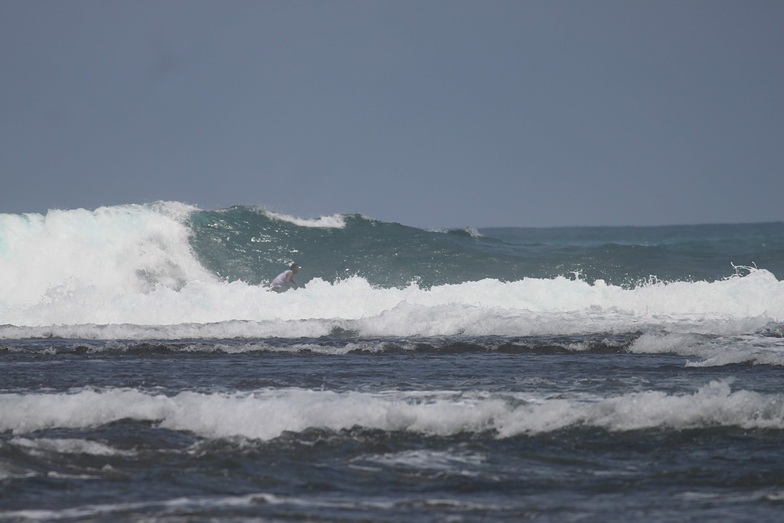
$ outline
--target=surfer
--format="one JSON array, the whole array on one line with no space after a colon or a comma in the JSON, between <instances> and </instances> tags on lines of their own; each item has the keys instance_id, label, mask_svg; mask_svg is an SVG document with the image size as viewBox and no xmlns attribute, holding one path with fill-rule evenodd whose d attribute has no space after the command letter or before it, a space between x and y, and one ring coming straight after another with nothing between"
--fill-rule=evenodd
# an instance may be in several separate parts
<instances>
[{"instance_id":1,"label":"surfer","mask_svg":"<svg viewBox=\"0 0 784 523\"><path fill-rule=\"evenodd\" d=\"M286 291L290 288L298 288L298 284L293 280L293 276L299 271L300 267L296 263L292 263L288 269L280 274L272 281L270 290L280 293Z\"/></svg>"}]
</instances>

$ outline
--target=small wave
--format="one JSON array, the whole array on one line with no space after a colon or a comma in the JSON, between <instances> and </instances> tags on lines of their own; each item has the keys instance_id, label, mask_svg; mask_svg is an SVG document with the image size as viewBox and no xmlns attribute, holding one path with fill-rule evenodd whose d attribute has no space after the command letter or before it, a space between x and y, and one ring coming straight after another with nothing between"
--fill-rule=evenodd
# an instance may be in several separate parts
<instances>
[{"instance_id":1,"label":"small wave","mask_svg":"<svg viewBox=\"0 0 784 523\"><path fill-rule=\"evenodd\" d=\"M679 333L656 332L643 334L631 344L628 350L634 353L648 354L671 353L686 357L699 358L695 361L688 362L688 366L701 367L721 366L747 363L780 366L784 366L784 339L756 334L733 334L722 336L715 334ZM749 331L754 333L753 325L749 325ZM713 330L720 330L721 326L717 325Z\"/></svg>"},{"instance_id":2,"label":"small wave","mask_svg":"<svg viewBox=\"0 0 784 523\"><path fill-rule=\"evenodd\" d=\"M364 339L357 334L350 336L340 333L336 337L333 330L329 335L315 339L297 338L267 338L259 340L244 340L238 337L233 338L184 340L180 337L169 341L157 340L145 341L95 340L61 337L22 342L10 342L7 347L0 344L0 353L47 355L126 354L144 356L169 355L194 353L211 354L279 353L321 354L326 356L394 353L475 354L492 352L508 354L568 354L579 353L616 354L624 352L639 334L602 334L586 336L552 336L517 338L496 337L480 338L463 337L451 338L396 338Z\"/></svg>"},{"instance_id":3,"label":"small wave","mask_svg":"<svg viewBox=\"0 0 784 523\"><path fill-rule=\"evenodd\" d=\"M431 229L431 232L442 233L457 236L472 238L483 238L484 236L476 227L466 227L455 229Z\"/></svg>"},{"instance_id":4,"label":"small wave","mask_svg":"<svg viewBox=\"0 0 784 523\"><path fill-rule=\"evenodd\" d=\"M346 224L344 215L340 214L336 214L329 216L324 216L314 219L305 219L267 210L263 211L269 218L291 223L300 227L319 228L330 228L341 229L345 228Z\"/></svg>"},{"instance_id":5,"label":"small wave","mask_svg":"<svg viewBox=\"0 0 784 523\"><path fill-rule=\"evenodd\" d=\"M12 438L9 443L30 450L33 452L53 452L63 454L84 454L96 456L129 456L134 454L130 451L120 450L104 444L94 441L76 438L72 439L63 439L41 438L32 439L24 438Z\"/></svg>"},{"instance_id":6,"label":"small wave","mask_svg":"<svg viewBox=\"0 0 784 523\"><path fill-rule=\"evenodd\" d=\"M373 393L361 392L338 392L303 389L265 389L249 393L213 393L181 392L173 397L132 389L83 390L67 394L0 394L0 430L20 435L51 428L92 428L123 419L156 422L160 428L194 433L206 438L226 438L239 436L251 439L270 440L289 432L299 433L311 429L339 431L356 427L387 431L403 431L442 436L464 433L494 433L501 438L550 432L575 427L594 427L612 431L627 431L658 428L676 430L717 427L740 427L746 429L784 429L784 397L780 394L762 394L745 390L731 391L730 381L710 382L691 394L669 394L655 390L610 397L551 398L522 394L476 392L394 391Z\"/></svg>"}]
</instances>

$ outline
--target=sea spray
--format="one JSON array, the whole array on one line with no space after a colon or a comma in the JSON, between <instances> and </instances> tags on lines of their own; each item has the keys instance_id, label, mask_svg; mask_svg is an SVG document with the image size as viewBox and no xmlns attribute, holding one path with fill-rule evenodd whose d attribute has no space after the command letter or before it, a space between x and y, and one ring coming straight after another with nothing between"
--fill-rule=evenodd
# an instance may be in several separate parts
<instances>
[{"instance_id":1,"label":"sea spray","mask_svg":"<svg viewBox=\"0 0 784 523\"><path fill-rule=\"evenodd\" d=\"M86 302L104 298L111 299L152 291L161 286L178 290L191 281L214 279L212 275L205 271L192 254L188 241L189 233L183 222L192 209L180 204L160 203L161 204L105 207L90 211L81 209L67 211L53 210L44 215L38 214L12 215L0 213L0 287L4 290L1 301L4 308L23 308L67 300Z\"/></svg>"}]
</instances>

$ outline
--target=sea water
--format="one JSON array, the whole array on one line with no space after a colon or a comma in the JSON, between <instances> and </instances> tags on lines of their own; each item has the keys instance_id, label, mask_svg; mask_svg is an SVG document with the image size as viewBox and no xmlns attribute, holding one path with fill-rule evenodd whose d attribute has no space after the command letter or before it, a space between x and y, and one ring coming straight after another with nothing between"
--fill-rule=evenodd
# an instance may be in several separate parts
<instances>
[{"instance_id":1,"label":"sea water","mask_svg":"<svg viewBox=\"0 0 784 523\"><path fill-rule=\"evenodd\" d=\"M300 219L251 206L207 211L173 202L0 216L0 521L779 521L784 510L784 223L650 227L519 228L423 230L352 214ZM304 267L295 277L301 288L281 294L267 291L270 280L295 261Z\"/></svg>"}]
</instances>

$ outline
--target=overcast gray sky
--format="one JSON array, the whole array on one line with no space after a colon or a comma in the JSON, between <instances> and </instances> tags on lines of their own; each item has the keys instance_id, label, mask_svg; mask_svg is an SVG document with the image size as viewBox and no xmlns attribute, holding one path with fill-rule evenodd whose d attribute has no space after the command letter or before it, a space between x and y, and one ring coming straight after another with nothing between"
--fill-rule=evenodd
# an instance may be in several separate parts
<instances>
[{"instance_id":1,"label":"overcast gray sky","mask_svg":"<svg viewBox=\"0 0 784 523\"><path fill-rule=\"evenodd\" d=\"M496 226L626 225L784 221L784 1L635 1L443 0L393 1L1 0L0 11L0 212L43 212L52 209L177 200L211 210L237 204L258 205L301 217L357 212L379 219L423 227Z\"/></svg>"}]
</instances>

